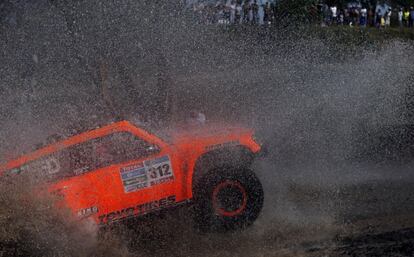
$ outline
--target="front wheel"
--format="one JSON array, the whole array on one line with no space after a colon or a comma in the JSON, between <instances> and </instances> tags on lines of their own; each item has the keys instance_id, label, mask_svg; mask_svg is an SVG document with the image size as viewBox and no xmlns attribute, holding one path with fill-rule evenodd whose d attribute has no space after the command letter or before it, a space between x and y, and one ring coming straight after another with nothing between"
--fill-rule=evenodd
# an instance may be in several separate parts
<instances>
[{"instance_id":1,"label":"front wheel","mask_svg":"<svg viewBox=\"0 0 414 257\"><path fill-rule=\"evenodd\" d=\"M263 206L264 196L262 185L254 172L246 168L235 168L229 167L223 168L215 169L205 174L195 182L193 195L194 203L194 214L195 222L202 231L225 231L242 229L252 224L258 217Z\"/></svg>"}]
</instances>

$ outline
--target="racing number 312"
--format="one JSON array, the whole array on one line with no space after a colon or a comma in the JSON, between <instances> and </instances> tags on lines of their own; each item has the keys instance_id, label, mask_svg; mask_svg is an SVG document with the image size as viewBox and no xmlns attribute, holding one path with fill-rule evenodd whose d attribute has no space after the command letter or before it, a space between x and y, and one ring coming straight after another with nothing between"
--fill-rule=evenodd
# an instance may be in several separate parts
<instances>
[{"instance_id":1,"label":"racing number 312","mask_svg":"<svg viewBox=\"0 0 414 257\"><path fill-rule=\"evenodd\" d=\"M151 167L149 170L150 174L150 178L153 179L160 178L162 177L171 175L170 166L169 164L164 164L157 167Z\"/></svg>"}]
</instances>

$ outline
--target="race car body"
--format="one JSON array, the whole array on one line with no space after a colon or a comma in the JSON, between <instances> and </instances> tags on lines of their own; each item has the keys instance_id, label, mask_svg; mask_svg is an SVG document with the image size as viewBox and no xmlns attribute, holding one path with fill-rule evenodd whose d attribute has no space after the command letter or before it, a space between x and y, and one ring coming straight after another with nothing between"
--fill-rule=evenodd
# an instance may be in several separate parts
<instances>
[{"instance_id":1,"label":"race car body","mask_svg":"<svg viewBox=\"0 0 414 257\"><path fill-rule=\"evenodd\" d=\"M167 139L163 139L127 121L121 121L73 136L47 146L7 163L0 171L7 174L36 173L46 179L49 191L63 196L64 204L80 218L89 218L101 225L108 224L128 218L139 216L183 203L194 203L197 220L208 227L215 226L230 229L244 227L250 224L257 218L263 203L263 191L260 183L249 167L254 155L260 151L260 145L253 140L253 131L239 128L227 128L219 130L213 127L194 128L171 134Z\"/></svg>"}]
</instances>

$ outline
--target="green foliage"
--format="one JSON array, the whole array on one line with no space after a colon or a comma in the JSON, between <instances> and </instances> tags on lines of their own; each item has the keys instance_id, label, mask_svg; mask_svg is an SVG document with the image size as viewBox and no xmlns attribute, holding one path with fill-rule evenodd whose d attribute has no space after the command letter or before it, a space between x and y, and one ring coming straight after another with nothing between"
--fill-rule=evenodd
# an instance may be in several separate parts
<instances>
[{"instance_id":1,"label":"green foliage","mask_svg":"<svg viewBox=\"0 0 414 257\"><path fill-rule=\"evenodd\" d=\"M395 1L391 1L393 5L398 5L405 6L409 7L407 6L414 6L414 0L393 0Z\"/></svg>"}]
</instances>

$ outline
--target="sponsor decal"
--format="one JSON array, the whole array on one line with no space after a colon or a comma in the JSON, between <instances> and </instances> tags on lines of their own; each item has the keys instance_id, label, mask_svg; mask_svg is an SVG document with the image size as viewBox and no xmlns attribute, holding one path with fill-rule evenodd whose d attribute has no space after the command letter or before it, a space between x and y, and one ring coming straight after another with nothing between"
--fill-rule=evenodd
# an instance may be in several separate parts
<instances>
[{"instance_id":1,"label":"sponsor decal","mask_svg":"<svg viewBox=\"0 0 414 257\"><path fill-rule=\"evenodd\" d=\"M94 206L84 209L82 209L77 212L78 217L80 218L84 218L96 213L98 213L98 207Z\"/></svg>"},{"instance_id":2,"label":"sponsor decal","mask_svg":"<svg viewBox=\"0 0 414 257\"><path fill-rule=\"evenodd\" d=\"M124 187L124 191L128 193L156 185L168 182L174 180L174 174L172 168L171 162L169 156L162 156L162 157L146 161L142 163L122 168L120 172L122 182Z\"/></svg>"},{"instance_id":3,"label":"sponsor decal","mask_svg":"<svg viewBox=\"0 0 414 257\"><path fill-rule=\"evenodd\" d=\"M176 203L176 196L172 195L161 199L141 204L123 209L99 216L99 222L101 225L107 223L113 222L119 220L135 216L143 215L154 211L162 209L166 207L174 206Z\"/></svg>"},{"instance_id":4,"label":"sponsor decal","mask_svg":"<svg viewBox=\"0 0 414 257\"><path fill-rule=\"evenodd\" d=\"M127 193L139 190L140 189L148 187L148 180L145 167L141 164L137 164L137 165L130 166L128 167L122 168L120 172L122 181L124 186L124 191Z\"/></svg>"}]
</instances>

